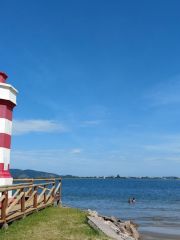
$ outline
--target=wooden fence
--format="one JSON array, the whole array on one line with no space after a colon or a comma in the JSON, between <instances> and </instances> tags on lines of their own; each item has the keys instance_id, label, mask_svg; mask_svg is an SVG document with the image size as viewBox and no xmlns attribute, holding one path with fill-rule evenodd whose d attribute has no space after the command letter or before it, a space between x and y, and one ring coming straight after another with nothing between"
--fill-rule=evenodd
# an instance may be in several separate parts
<instances>
[{"instance_id":1,"label":"wooden fence","mask_svg":"<svg viewBox=\"0 0 180 240\"><path fill-rule=\"evenodd\" d=\"M0 224L1 226L5 224L30 214L36 211L47 207L48 206L53 205L56 201L58 205L61 201L61 179L18 179L13 182L21 182L11 185L7 185L0 188ZM8 199L8 192L12 190L12 197Z\"/></svg>"}]
</instances>

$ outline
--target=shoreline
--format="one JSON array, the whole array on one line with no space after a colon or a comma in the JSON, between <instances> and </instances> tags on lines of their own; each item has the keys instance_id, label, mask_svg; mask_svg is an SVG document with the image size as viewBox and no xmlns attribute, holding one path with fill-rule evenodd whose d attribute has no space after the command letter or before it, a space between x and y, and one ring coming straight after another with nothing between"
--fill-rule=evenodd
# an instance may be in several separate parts
<instances>
[{"instance_id":1,"label":"shoreline","mask_svg":"<svg viewBox=\"0 0 180 240\"><path fill-rule=\"evenodd\" d=\"M142 236L142 240L178 240L180 239L180 235L169 234L159 233L154 232L142 231L138 231L141 235Z\"/></svg>"}]
</instances>

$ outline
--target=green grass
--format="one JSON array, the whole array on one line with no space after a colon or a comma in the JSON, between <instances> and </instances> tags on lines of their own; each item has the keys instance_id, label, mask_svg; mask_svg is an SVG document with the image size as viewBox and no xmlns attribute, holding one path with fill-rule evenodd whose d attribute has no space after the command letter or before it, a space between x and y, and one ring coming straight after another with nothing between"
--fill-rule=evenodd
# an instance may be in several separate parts
<instances>
[{"instance_id":1,"label":"green grass","mask_svg":"<svg viewBox=\"0 0 180 240\"><path fill-rule=\"evenodd\" d=\"M32 214L23 219L18 220L9 225L9 228L6 230L0 230L0 239L7 240L7 239L12 240L29 240L27 239L36 240L49 240L53 239L66 240L109 240L112 239L104 235L99 235L99 233L91 228L88 224L86 220L87 214L76 209L68 208L60 208L56 206L52 206L40 211Z\"/></svg>"}]
</instances>

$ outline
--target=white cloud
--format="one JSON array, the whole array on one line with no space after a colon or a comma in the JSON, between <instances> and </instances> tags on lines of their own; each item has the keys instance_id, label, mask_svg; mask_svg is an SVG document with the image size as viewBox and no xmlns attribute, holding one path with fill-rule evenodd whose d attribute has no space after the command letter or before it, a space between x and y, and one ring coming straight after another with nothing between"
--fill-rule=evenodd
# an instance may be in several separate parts
<instances>
[{"instance_id":1,"label":"white cloud","mask_svg":"<svg viewBox=\"0 0 180 240\"><path fill-rule=\"evenodd\" d=\"M101 124L103 122L99 120L93 120L91 121L86 121L80 126L84 127L91 126L96 126Z\"/></svg>"},{"instance_id":2,"label":"white cloud","mask_svg":"<svg viewBox=\"0 0 180 240\"><path fill-rule=\"evenodd\" d=\"M77 148L75 149L74 149L70 152L73 153L80 153L84 150L83 149Z\"/></svg>"},{"instance_id":3,"label":"white cloud","mask_svg":"<svg viewBox=\"0 0 180 240\"><path fill-rule=\"evenodd\" d=\"M146 164L155 165L160 165L164 166L162 165L166 166L168 160L169 161L177 163L180 163L180 156L176 155L176 156L171 155L173 156L156 156L148 157L144 157L143 160Z\"/></svg>"},{"instance_id":4,"label":"white cloud","mask_svg":"<svg viewBox=\"0 0 180 240\"><path fill-rule=\"evenodd\" d=\"M145 98L150 100L151 102L150 106L151 105L155 106L158 105L164 105L175 104L179 104L180 102L180 97L179 93L180 89L180 75L176 77L175 78L164 81L162 83L158 84L154 87L147 91L144 96Z\"/></svg>"},{"instance_id":5,"label":"white cloud","mask_svg":"<svg viewBox=\"0 0 180 240\"><path fill-rule=\"evenodd\" d=\"M63 132L68 131L68 128L61 123L57 122L58 121L48 120L42 120L40 119L36 120L30 119L32 120L21 120L23 121L17 120L13 120L13 129L12 134L15 135L22 135L31 132Z\"/></svg>"},{"instance_id":6,"label":"white cloud","mask_svg":"<svg viewBox=\"0 0 180 240\"><path fill-rule=\"evenodd\" d=\"M56 149L22 150L12 150L11 153L10 168L23 169L31 169L41 171L51 172L59 174L69 174L83 176L108 175L114 172L116 173L116 169L122 168L126 168L126 166L122 164L121 159L111 159L108 155L106 151L102 157L102 150L97 156L94 148L93 152L79 148L71 148L69 149Z\"/></svg>"},{"instance_id":7,"label":"white cloud","mask_svg":"<svg viewBox=\"0 0 180 240\"><path fill-rule=\"evenodd\" d=\"M179 153L180 151L180 142L174 143L175 142L171 143L166 143L162 144L150 145L143 146L142 149L148 150L152 152L152 151L155 152L168 153L166 152Z\"/></svg>"}]
</instances>

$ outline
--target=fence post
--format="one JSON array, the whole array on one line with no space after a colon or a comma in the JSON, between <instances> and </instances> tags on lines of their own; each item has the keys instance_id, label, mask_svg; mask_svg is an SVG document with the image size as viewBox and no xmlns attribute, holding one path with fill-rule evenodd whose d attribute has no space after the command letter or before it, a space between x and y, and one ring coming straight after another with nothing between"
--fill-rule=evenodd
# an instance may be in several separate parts
<instances>
[{"instance_id":1,"label":"fence post","mask_svg":"<svg viewBox=\"0 0 180 240\"><path fill-rule=\"evenodd\" d=\"M44 204L46 204L46 202L47 190L46 190L44 194ZM44 188L47 188L47 185L44 185Z\"/></svg>"},{"instance_id":2,"label":"fence post","mask_svg":"<svg viewBox=\"0 0 180 240\"><path fill-rule=\"evenodd\" d=\"M38 186L35 186L34 189L34 191L37 191L34 196L33 208L37 208L37 200L38 190Z\"/></svg>"},{"instance_id":3,"label":"fence post","mask_svg":"<svg viewBox=\"0 0 180 240\"><path fill-rule=\"evenodd\" d=\"M29 182L32 186L33 184L33 180L31 180L33 179L29 180ZM30 197L31 196L33 192L33 188L29 193Z\"/></svg>"},{"instance_id":4,"label":"fence post","mask_svg":"<svg viewBox=\"0 0 180 240\"><path fill-rule=\"evenodd\" d=\"M61 182L62 180L60 178L59 183L60 183L59 190L59 199L57 201L57 205L60 207L62 207L61 196Z\"/></svg>"},{"instance_id":5,"label":"fence post","mask_svg":"<svg viewBox=\"0 0 180 240\"><path fill-rule=\"evenodd\" d=\"M8 191L7 189L6 196L6 200L7 198L6 205L8 208Z\"/></svg>"},{"instance_id":6,"label":"fence post","mask_svg":"<svg viewBox=\"0 0 180 240\"><path fill-rule=\"evenodd\" d=\"M2 197L4 194L5 197L2 202L1 213L1 220L5 221L6 219L6 211L8 199L7 198L7 191L3 191L5 192L2 192Z\"/></svg>"},{"instance_id":7,"label":"fence post","mask_svg":"<svg viewBox=\"0 0 180 240\"><path fill-rule=\"evenodd\" d=\"M55 179L53 182L53 187L54 187L52 195L53 198L55 198Z\"/></svg>"},{"instance_id":8,"label":"fence post","mask_svg":"<svg viewBox=\"0 0 180 240\"><path fill-rule=\"evenodd\" d=\"M61 181L63 180L59 180L60 185L59 190L59 199L61 202Z\"/></svg>"},{"instance_id":9,"label":"fence post","mask_svg":"<svg viewBox=\"0 0 180 240\"><path fill-rule=\"evenodd\" d=\"M55 179L53 182L53 188L54 186L52 194L53 199L53 203L55 206Z\"/></svg>"},{"instance_id":10,"label":"fence post","mask_svg":"<svg viewBox=\"0 0 180 240\"><path fill-rule=\"evenodd\" d=\"M25 188L22 188L21 190L21 194L23 192L24 193L22 197L21 198L21 212L25 212Z\"/></svg>"}]
</instances>

